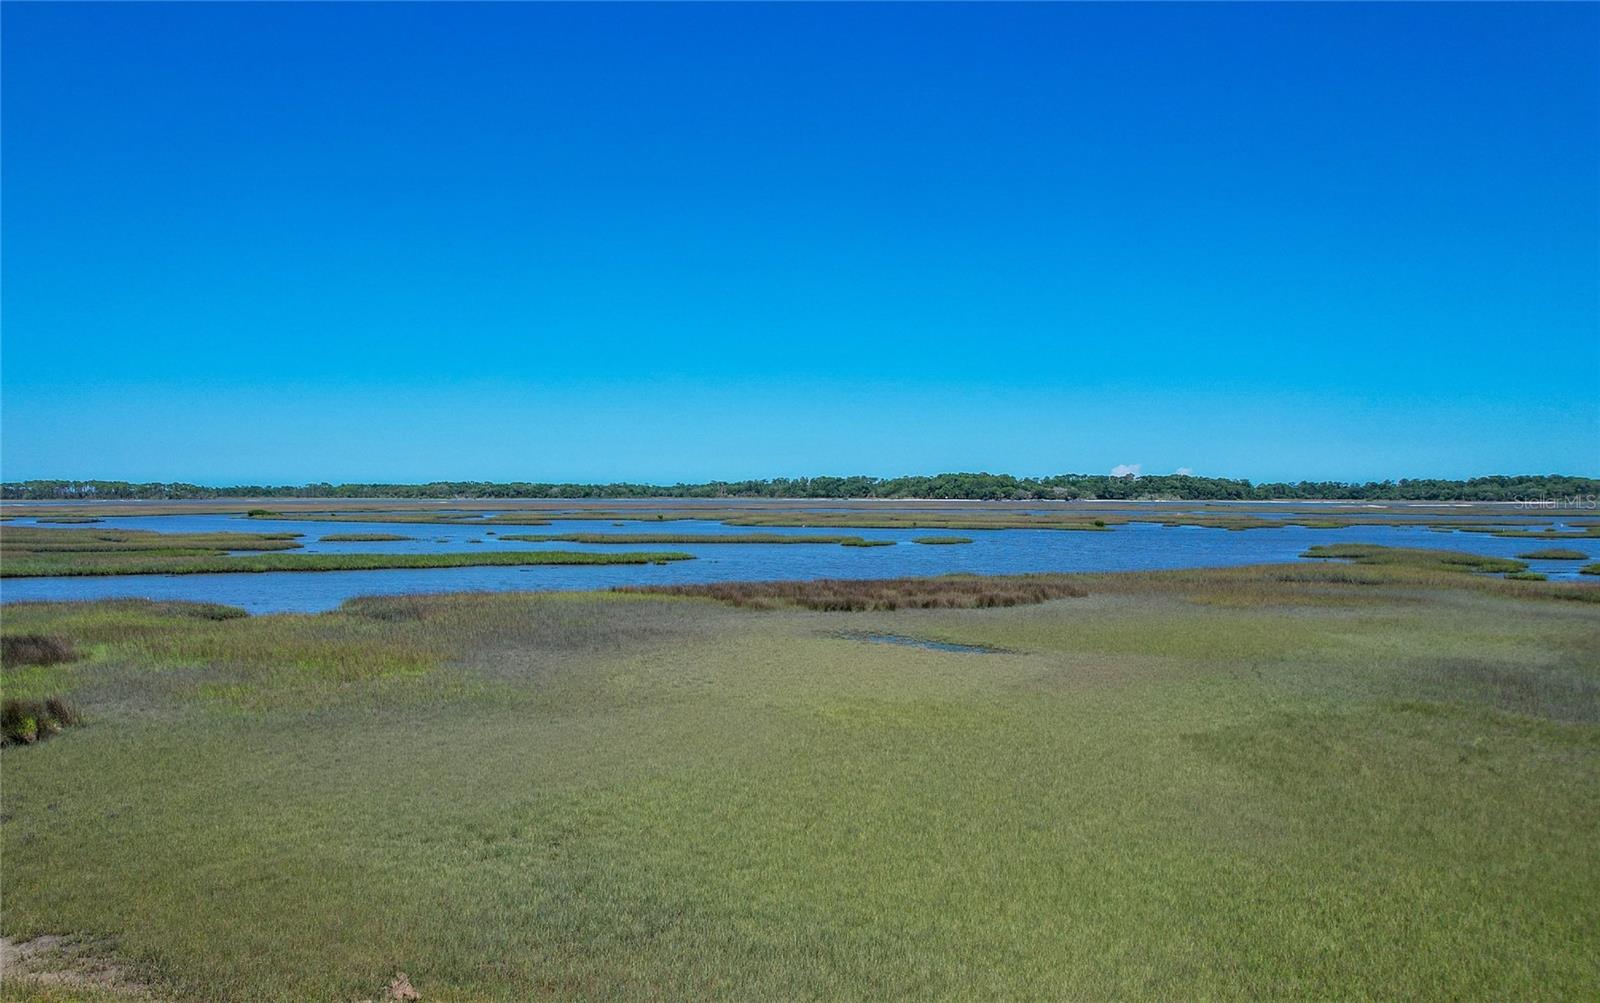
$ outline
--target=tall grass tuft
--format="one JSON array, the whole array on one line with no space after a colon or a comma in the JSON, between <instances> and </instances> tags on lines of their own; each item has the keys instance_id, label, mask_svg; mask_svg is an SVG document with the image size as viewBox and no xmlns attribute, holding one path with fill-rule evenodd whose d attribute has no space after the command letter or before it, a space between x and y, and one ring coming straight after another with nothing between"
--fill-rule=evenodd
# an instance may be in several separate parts
<instances>
[{"instance_id":1,"label":"tall grass tuft","mask_svg":"<svg viewBox=\"0 0 1600 1003\"><path fill-rule=\"evenodd\" d=\"M25 666L45 666L74 661L81 657L69 639L56 635L30 633L30 634L9 635L0 640L0 664L6 667Z\"/></svg>"},{"instance_id":2,"label":"tall grass tuft","mask_svg":"<svg viewBox=\"0 0 1600 1003\"><path fill-rule=\"evenodd\" d=\"M45 700L7 699L0 701L0 745L30 744L57 733L65 728L81 724L82 717L74 706L60 697L52 697Z\"/></svg>"}]
</instances>

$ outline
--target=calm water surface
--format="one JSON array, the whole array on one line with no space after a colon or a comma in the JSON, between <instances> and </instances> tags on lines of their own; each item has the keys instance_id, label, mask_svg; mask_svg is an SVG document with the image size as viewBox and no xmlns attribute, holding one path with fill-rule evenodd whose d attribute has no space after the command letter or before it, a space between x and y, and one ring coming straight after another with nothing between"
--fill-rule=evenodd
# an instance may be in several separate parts
<instances>
[{"instance_id":1,"label":"calm water surface","mask_svg":"<svg viewBox=\"0 0 1600 1003\"><path fill-rule=\"evenodd\" d=\"M419 553L491 550L567 550L571 551L668 550L692 553L697 559L663 565L482 567L405 570L10 579L0 581L0 601L81 600L115 597L197 600L230 604L255 612L323 611L359 595L465 591L601 589L619 585L820 578L876 578L963 572L991 574L1178 569L1295 561L1312 544L1361 543L1462 550L1503 558L1546 546L1558 546L1600 556L1600 545L1590 540L1539 541L1460 532L1440 533L1421 527L1372 526L1323 531L1292 526L1241 531L1135 523L1100 532L1033 530L808 529L725 526L715 521L630 521L618 527L609 520L558 520L547 526L470 525L248 519L232 515L113 516L81 528L145 529L166 532L286 532L302 534L303 553ZM896 542L890 547L850 548L835 545L685 544L629 546L504 541L496 534L597 533L767 533L801 535L853 535ZM320 536L347 533L391 533L412 538L402 542L323 543ZM1575 579L1582 562L1534 561L1530 567L1555 579ZM910 543L915 537L959 534L975 541L968 545L929 546ZM30 525L32 520L19 518L10 525Z\"/></svg>"}]
</instances>

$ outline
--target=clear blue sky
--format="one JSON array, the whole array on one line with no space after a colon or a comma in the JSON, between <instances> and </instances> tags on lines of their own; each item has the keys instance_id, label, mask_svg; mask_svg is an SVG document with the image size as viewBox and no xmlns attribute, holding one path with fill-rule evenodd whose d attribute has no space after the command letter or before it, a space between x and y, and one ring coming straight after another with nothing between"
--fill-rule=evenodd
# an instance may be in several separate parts
<instances>
[{"instance_id":1,"label":"clear blue sky","mask_svg":"<svg viewBox=\"0 0 1600 1003\"><path fill-rule=\"evenodd\" d=\"M3 474L235 482L460 478L659 481L825 473L1109 471L1116 464L1273 480L1600 471L1600 5L1010 6L99 5L7 3L3 8Z\"/></svg>"}]
</instances>

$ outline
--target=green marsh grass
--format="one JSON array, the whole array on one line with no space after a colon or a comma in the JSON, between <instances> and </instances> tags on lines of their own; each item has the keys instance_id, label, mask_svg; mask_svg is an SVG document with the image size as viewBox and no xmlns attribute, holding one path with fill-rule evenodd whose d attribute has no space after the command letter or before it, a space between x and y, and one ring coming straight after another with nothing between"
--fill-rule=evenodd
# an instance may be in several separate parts
<instances>
[{"instance_id":1,"label":"green marsh grass","mask_svg":"<svg viewBox=\"0 0 1600 1003\"><path fill-rule=\"evenodd\" d=\"M226 557L233 551L268 552L299 549L298 534L190 533L166 533L93 529L51 529L32 527L7 527L0 531L0 577L18 577L59 574L99 574L126 573L116 569L147 567L175 568L209 561L238 559Z\"/></svg>"},{"instance_id":2,"label":"green marsh grass","mask_svg":"<svg viewBox=\"0 0 1600 1003\"><path fill-rule=\"evenodd\" d=\"M233 551L274 551L300 548L299 533L166 533L138 530L77 529L52 529L32 527L7 527L0 530L0 553L21 556L55 553L137 553L199 552L221 554Z\"/></svg>"},{"instance_id":3,"label":"green marsh grass","mask_svg":"<svg viewBox=\"0 0 1600 1003\"><path fill-rule=\"evenodd\" d=\"M716 521L728 526L790 528L864 528L989 529L1022 528L1096 531L1106 529L1103 519L1097 526L1093 520L1077 514L1045 515L999 511L975 511L969 514L934 511L789 511L767 512L742 509L666 508L661 510L617 511L575 511L542 513L550 521L605 519L626 522L656 522L697 520Z\"/></svg>"},{"instance_id":4,"label":"green marsh grass","mask_svg":"<svg viewBox=\"0 0 1600 1003\"><path fill-rule=\"evenodd\" d=\"M408 541L415 538L397 534L381 533L346 533L344 534L330 534L321 536L318 542L391 542Z\"/></svg>"},{"instance_id":5,"label":"green marsh grass","mask_svg":"<svg viewBox=\"0 0 1600 1003\"><path fill-rule=\"evenodd\" d=\"M1569 561L1588 560L1589 554L1572 549L1560 548L1545 548L1517 555L1520 560L1558 560Z\"/></svg>"},{"instance_id":6,"label":"green marsh grass","mask_svg":"<svg viewBox=\"0 0 1600 1003\"><path fill-rule=\"evenodd\" d=\"M0 577L207 574L224 573L319 572L358 570L442 568L478 566L655 564L695 558L682 552L639 552L605 553L554 551L491 551L472 553L385 554L266 554L246 556L148 555L52 555L61 560L9 559L0 569Z\"/></svg>"},{"instance_id":7,"label":"green marsh grass","mask_svg":"<svg viewBox=\"0 0 1600 1003\"><path fill-rule=\"evenodd\" d=\"M1350 560L1360 564L1387 564L1446 570L1486 573L1500 573L1526 571L1526 564L1519 560L1477 555L1463 552L1413 548L1397 548L1371 544L1315 545L1300 556L1304 558Z\"/></svg>"},{"instance_id":8,"label":"green marsh grass","mask_svg":"<svg viewBox=\"0 0 1600 1003\"><path fill-rule=\"evenodd\" d=\"M13 938L73 933L107 945L120 969L158 1000L372 1000L403 969L426 1000L628 999L1556 999L1594 996L1600 921L1600 606L1540 599L1600 593L1593 584L1511 582L1414 559L1061 578L1085 595L1006 608L828 612L633 593L372 596L318 616L243 617L174 603L26 603L6 607L6 630L66 637L90 658L26 670L46 695L68 692L87 722L46 742L5 748L4 896L0 931ZM842 628L1004 649L983 655L864 643L838 636ZM59 990L8 977L4 998L38 1002Z\"/></svg>"},{"instance_id":9,"label":"green marsh grass","mask_svg":"<svg viewBox=\"0 0 1600 1003\"><path fill-rule=\"evenodd\" d=\"M362 511L300 512L288 514L271 513L270 518L291 518L297 521L420 524L458 524L473 525L496 524L534 526L549 525L550 519L542 514L498 513L493 515L472 511L383 511L361 510Z\"/></svg>"},{"instance_id":10,"label":"green marsh grass","mask_svg":"<svg viewBox=\"0 0 1600 1003\"><path fill-rule=\"evenodd\" d=\"M862 545L868 541L856 536L780 534L775 533L737 534L695 533L568 533L564 534L503 534L500 539L509 541L631 545L711 544L813 544Z\"/></svg>"},{"instance_id":11,"label":"green marsh grass","mask_svg":"<svg viewBox=\"0 0 1600 1003\"><path fill-rule=\"evenodd\" d=\"M161 533L138 531L66 530L9 527L0 532L0 577L79 576L213 573L306 572L506 565L639 564L693 559L692 555L674 552L635 552L602 554L555 551L500 551L491 553L373 554L305 554L271 553L300 547L297 534ZM364 539L391 538L384 534L349 534ZM231 551L264 551L242 557Z\"/></svg>"},{"instance_id":12,"label":"green marsh grass","mask_svg":"<svg viewBox=\"0 0 1600 1003\"><path fill-rule=\"evenodd\" d=\"M949 608L992 608L1044 602L1054 599L1082 597L1083 588L1067 575L978 576L974 575L948 575L937 577L886 579L828 579L776 582L731 582L662 586L624 586L615 592L710 598L737 606L769 608L791 605L817 610L844 611Z\"/></svg>"},{"instance_id":13,"label":"green marsh grass","mask_svg":"<svg viewBox=\"0 0 1600 1003\"><path fill-rule=\"evenodd\" d=\"M913 512L814 512L790 514L748 514L732 513L721 519L726 525L745 526L824 527L898 529L1006 529L1011 528L1101 531L1107 528L1079 515L1047 516L1043 515L996 513L953 514ZM706 518L702 515L686 517Z\"/></svg>"},{"instance_id":14,"label":"green marsh grass","mask_svg":"<svg viewBox=\"0 0 1600 1003\"><path fill-rule=\"evenodd\" d=\"M1252 513L1169 511L1151 506L1148 512L1126 506L1115 508L1072 508L1049 514L1007 511L1001 505L956 512L932 510L784 511L766 512L743 509L665 509L650 512L580 511L544 513L549 520L619 518L641 521L714 520L730 526L818 528L914 528L964 530L1035 529L1098 531L1135 522L1152 523L1173 527L1217 528L1236 531L1294 526L1317 529L1332 529L1376 525L1405 526L1437 524L1437 517L1429 514L1358 514L1334 516L1286 513L1282 518L1268 518Z\"/></svg>"},{"instance_id":15,"label":"green marsh grass","mask_svg":"<svg viewBox=\"0 0 1600 1003\"><path fill-rule=\"evenodd\" d=\"M969 544L973 542L971 538L959 536L925 536L913 538L912 542L917 544L932 545L952 545Z\"/></svg>"},{"instance_id":16,"label":"green marsh grass","mask_svg":"<svg viewBox=\"0 0 1600 1003\"><path fill-rule=\"evenodd\" d=\"M1546 527L1542 529L1504 527L1464 526L1451 528L1470 529L1505 538L1553 539L1587 539L1600 536L1600 524L1575 525L1570 529L1560 530L1553 527Z\"/></svg>"}]
</instances>

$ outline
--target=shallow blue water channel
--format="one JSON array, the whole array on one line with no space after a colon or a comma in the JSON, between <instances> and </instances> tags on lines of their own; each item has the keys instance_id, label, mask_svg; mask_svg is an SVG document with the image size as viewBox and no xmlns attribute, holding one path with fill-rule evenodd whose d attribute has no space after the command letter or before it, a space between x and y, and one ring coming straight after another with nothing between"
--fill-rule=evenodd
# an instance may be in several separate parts
<instances>
[{"instance_id":1,"label":"shallow blue water channel","mask_svg":"<svg viewBox=\"0 0 1600 1003\"><path fill-rule=\"evenodd\" d=\"M816 529L727 526L713 521L556 520L547 526L399 523L246 518L234 515L112 516L84 528L195 532L300 533L301 553L423 553L491 550L670 551L690 553L697 559L664 565L512 566L357 571L5 579L0 582L0 602L135 597L220 602L258 612L327 610L359 595L468 591L603 589L618 585L827 578L880 578L961 572L987 574L1145 570L1230 566L1293 561L1315 544L1362 543L1455 550L1506 557L1552 545L1583 551L1600 560L1600 543L1589 540L1544 541L1496 537L1482 532L1435 532L1424 527L1366 526L1334 530L1293 527L1239 530L1133 523L1098 532L1050 530ZM618 545L505 541L505 534L650 533L843 535L892 541L896 545L864 548L824 544L706 544ZM1555 579L1575 579L1583 561L1532 561L1530 567ZM410 539L390 542L320 542L323 535L390 532ZM931 546L912 543L917 536L970 537L972 544ZM9 525L34 524L21 517Z\"/></svg>"}]
</instances>

